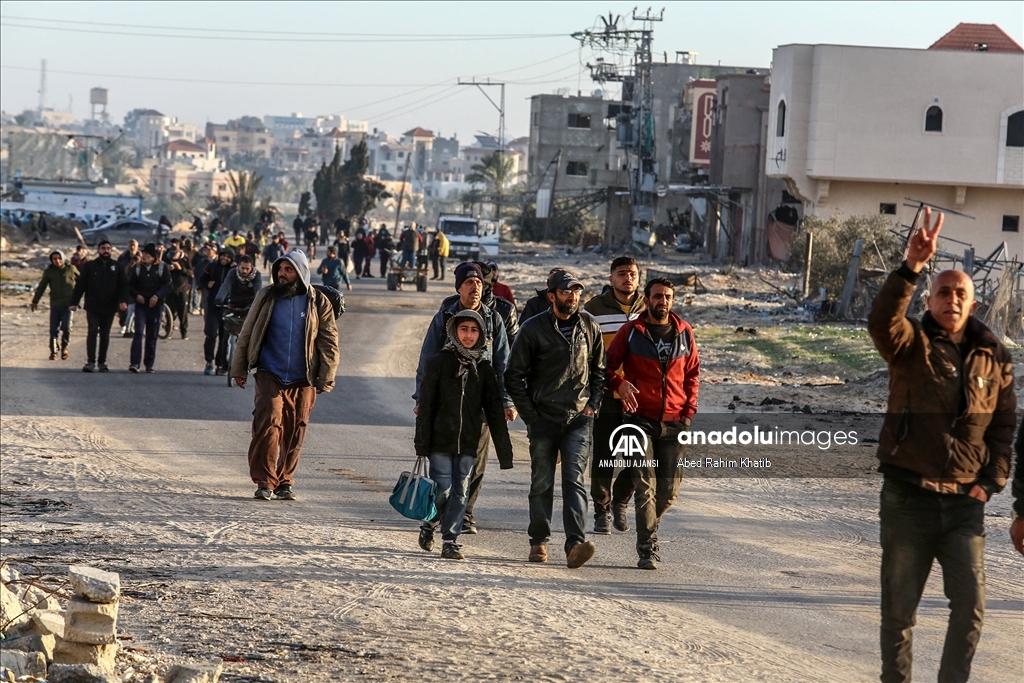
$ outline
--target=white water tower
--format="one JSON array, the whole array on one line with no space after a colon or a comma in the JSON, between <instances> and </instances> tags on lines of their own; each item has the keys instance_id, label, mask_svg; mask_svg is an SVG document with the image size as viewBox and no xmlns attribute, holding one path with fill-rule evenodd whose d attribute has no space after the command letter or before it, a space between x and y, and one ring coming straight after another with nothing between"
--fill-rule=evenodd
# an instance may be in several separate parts
<instances>
[{"instance_id":1,"label":"white water tower","mask_svg":"<svg viewBox=\"0 0 1024 683\"><path fill-rule=\"evenodd\" d=\"M100 111L100 116L103 120L107 119L106 107L108 103L108 89L97 87L90 89L91 118L95 121L97 117L97 106L103 107Z\"/></svg>"}]
</instances>

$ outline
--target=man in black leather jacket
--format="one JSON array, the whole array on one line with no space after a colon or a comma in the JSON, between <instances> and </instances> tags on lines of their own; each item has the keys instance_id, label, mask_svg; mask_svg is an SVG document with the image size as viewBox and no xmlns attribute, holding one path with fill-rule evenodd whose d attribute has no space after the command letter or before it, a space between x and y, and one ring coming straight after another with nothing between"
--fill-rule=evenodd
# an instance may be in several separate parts
<instances>
[{"instance_id":1,"label":"man in black leather jacket","mask_svg":"<svg viewBox=\"0 0 1024 683\"><path fill-rule=\"evenodd\" d=\"M589 313L580 309L580 295L584 287L570 272L556 271L548 278L548 297L552 307L523 323L513 347L505 377L505 388L528 427L532 472L529 498L530 518L529 532L531 545L530 562L546 562L550 530L556 460L561 453L563 510L567 567L580 567L594 555L594 543L584 539L587 496L583 481L591 452L594 416L600 408L604 391L605 354L599 325Z\"/></svg>"}]
</instances>

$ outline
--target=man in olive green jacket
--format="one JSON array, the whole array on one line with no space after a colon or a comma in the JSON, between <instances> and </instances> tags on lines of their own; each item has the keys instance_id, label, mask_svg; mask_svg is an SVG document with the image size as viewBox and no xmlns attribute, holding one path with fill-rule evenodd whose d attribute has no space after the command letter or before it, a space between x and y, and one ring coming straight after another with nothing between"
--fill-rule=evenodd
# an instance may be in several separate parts
<instances>
[{"instance_id":1,"label":"man in olive green jacket","mask_svg":"<svg viewBox=\"0 0 1024 683\"><path fill-rule=\"evenodd\" d=\"M292 485L307 424L317 395L333 389L339 358L338 334L333 307L327 297L310 286L309 266L304 252L295 250L276 260L272 266L272 285L258 292L238 336L231 365L231 374L237 386L244 389L250 369L256 371L256 391L252 438L248 454L251 479L257 485L256 500L269 500L273 495L282 500L295 500Z\"/></svg>"},{"instance_id":2,"label":"man in olive green jacket","mask_svg":"<svg viewBox=\"0 0 1024 683\"><path fill-rule=\"evenodd\" d=\"M38 285L30 308L34 313L46 289L50 288L50 360L56 360L59 348L62 360L67 360L69 356L68 348L73 320L73 313L71 307L75 285L79 276L77 268L66 261L63 252L55 249L50 255L50 265L45 269Z\"/></svg>"}]
</instances>

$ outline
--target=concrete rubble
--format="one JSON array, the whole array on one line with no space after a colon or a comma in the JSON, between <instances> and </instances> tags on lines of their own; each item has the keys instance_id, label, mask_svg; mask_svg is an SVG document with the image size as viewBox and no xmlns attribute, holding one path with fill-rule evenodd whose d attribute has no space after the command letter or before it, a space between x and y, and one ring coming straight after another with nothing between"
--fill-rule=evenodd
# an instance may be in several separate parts
<instances>
[{"instance_id":1,"label":"concrete rubble","mask_svg":"<svg viewBox=\"0 0 1024 683\"><path fill-rule=\"evenodd\" d=\"M120 683L118 678L97 666L89 664L56 664L51 667L49 672L48 683Z\"/></svg>"},{"instance_id":2,"label":"concrete rubble","mask_svg":"<svg viewBox=\"0 0 1024 683\"><path fill-rule=\"evenodd\" d=\"M195 664L184 664L174 665L168 672L164 679L164 683L218 683L223 667L221 660L213 660L207 663Z\"/></svg>"},{"instance_id":3,"label":"concrete rubble","mask_svg":"<svg viewBox=\"0 0 1024 683\"><path fill-rule=\"evenodd\" d=\"M116 629L120 590L120 579L118 574L80 565L74 565L69 568L69 578L74 594L67 607L63 637L57 639L53 657L54 664L92 664L108 672L113 672L117 652Z\"/></svg>"}]
</instances>

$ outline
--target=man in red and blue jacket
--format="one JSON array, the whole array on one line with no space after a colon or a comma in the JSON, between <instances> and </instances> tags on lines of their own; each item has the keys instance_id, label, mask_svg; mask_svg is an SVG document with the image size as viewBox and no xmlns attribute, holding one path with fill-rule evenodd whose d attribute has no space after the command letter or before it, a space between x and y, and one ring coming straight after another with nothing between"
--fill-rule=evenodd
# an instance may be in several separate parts
<instances>
[{"instance_id":1,"label":"man in red and blue jacket","mask_svg":"<svg viewBox=\"0 0 1024 683\"><path fill-rule=\"evenodd\" d=\"M658 554L657 529L660 520L678 494L682 470L676 466L685 449L678 439L680 432L688 430L697 405L700 364L692 327L671 311L674 298L674 284L666 278L654 278L647 283L644 293L646 314L623 325L616 334L607 350L606 376L609 387L621 396L624 413L623 426L612 437L612 458L630 462L635 489L638 565L641 569L657 569ZM643 453L633 452L642 443Z\"/></svg>"}]
</instances>

